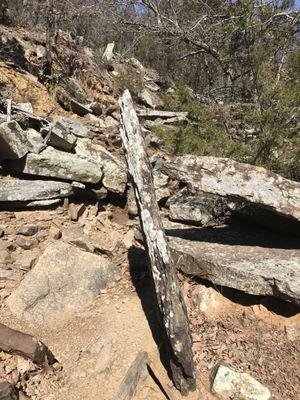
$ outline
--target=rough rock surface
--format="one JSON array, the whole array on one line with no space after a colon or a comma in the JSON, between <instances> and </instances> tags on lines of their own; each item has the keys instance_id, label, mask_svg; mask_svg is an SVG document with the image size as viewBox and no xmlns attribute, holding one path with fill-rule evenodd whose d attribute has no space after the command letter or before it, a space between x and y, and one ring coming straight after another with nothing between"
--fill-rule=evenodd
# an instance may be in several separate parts
<instances>
[{"instance_id":1,"label":"rough rock surface","mask_svg":"<svg viewBox=\"0 0 300 400\"><path fill-rule=\"evenodd\" d=\"M101 256L89 253L81 250L77 247L61 242L56 242L47 247L35 266L26 276L19 286L6 301L13 315L31 322L50 324L54 323L61 313L66 312L72 313L96 297L105 286L116 278L119 272L119 268Z\"/></svg>"},{"instance_id":2,"label":"rough rock surface","mask_svg":"<svg viewBox=\"0 0 300 400\"><path fill-rule=\"evenodd\" d=\"M0 202L19 201L41 200L45 200L60 197L67 197L73 193L73 189L71 184L63 182L53 181L26 180L8 179L6 180L2 179L0 185Z\"/></svg>"},{"instance_id":3,"label":"rough rock surface","mask_svg":"<svg viewBox=\"0 0 300 400\"><path fill-rule=\"evenodd\" d=\"M212 157L200 157L188 155L176 157L170 161L162 165L162 171L174 179L187 183L193 188L207 193L211 193L237 200L246 202L248 204L255 205L280 216L283 216L295 223L299 229L300 213L300 184L286 179L263 168L246 164L239 163L229 159ZM267 224L268 221L263 221Z\"/></svg>"},{"instance_id":4,"label":"rough rock surface","mask_svg":"<svg viewBox=\"0 0 300 400\"><path fill-rule=\"evenodd\" d=\"M0 160L12 160L21 158L29 152L31 146L29 142L26 134L17 122L13 121L9 122L5 122L0 125Z\"/></svg>"},{"instance_id":5,"label":"rough rock surface","mask_svg":"<svg viewBox=\"0 0 300 400\"><path fill-rule=\"evenodd\" d=\"M282 237L278 238L259 230L252 230L248 227L244 228L239 226L233 227L225 225L214 228L198 228L185 225L172 223L165 221L166 231L177 268L190 275L198 276L215 284L240 290L250 294L259 295L270 295L300 305L300 251L296 243L285 242Z\"/></svg>"},{"instance_id":6,"label":"rough rock surface","mask_svg":"<svg viewBox=\"0 0 300 400\"><path fill-rule=\"evenodd\" d=\"M157 94L146 88L139 94L139 98L140 98L142 102L154 109L158 108L162 108L164 106L164 102L163 101Z\"/></svg>"},{"instance_id":7,"label":"rough rock surface","mask_svg":"<svg viewBox=\"0 0 300 400\"><path fill-rule=\"evenodd\" d=\"M167 175L163 174L161 171L157 170L154 169L153 174L154 186L156 194L157 201L161 201L161 200L169 198L170 194L171 194L170 190L168 186L169 179Z\"/></svg>"},{"instance_id":8,"label":"rough rock surface","mask_svg":"<svg viewBox=\"0 0 300 400\"><path fill-rule=\"evenodd\" d=\"M166 118L175 118L175 117L179 118L183 120L187 118L188 114L187 112L179 112L169 111L157 110L147 109L145 110L137 110L137 113L139 117L148 118L146 119Z\"/></svg>"},{"instance_id":9,"label":"rough rock surface","mask_svg":"<svg viewBox=\"0 0 300 400\"><path fill-rule=\"evenodd\" d=\"M90 131L88 127L77 121L64 117L59 117L53 121L54 124L59 123L60 126L64 127L65 131L78 137L87 137Z\"/></svg>"},{"instance_id":10,"label":"rough rock surface","mask_svg":"<svg viewBox=\"0 0 300 400\"><path fill-rule=\"evenodd\" d=\"M202 226L209 226L220 225L225 219L228 212L228 208L225 199L208 193L199 193L195 194L191 193L186 189L183 190L168 200L169 210L169 218L173 221L177 221Z\"/></svg>"},{"instance_id":11,"label":"rough rock surface","mask_svg":"<svg viewBox=\"0 0 300 400\"><path fill-rule=\"evenodd\" d=\"M83 182L97 183L101 180L103 173L100 165L90 161L85 160L73 154L57 150L51 147L48 147L39 154L28 154L25 161L24 166L22 162L18 165L15 161L11 166L27 174L52 177Z\"/></svg>"},{"instance_id":12,"label":"rough rock surface","mask_svg":"<svg viewBox=\"0 0 300 400\"><path fill-rule=\"evenodd\" d=\"M191 297L193 303L208 319L212 319L222 306L222 303L219 298L217 292L213 288L204 286L200 284L193 289Z\"/></svg>"},{"instance_id":13,"label":"rough rock surface","mask_svg":"<svg viewBox=\"0 0 300 400\"><path fill-rule=\"evenodd\" d=\"M49 134L47 138L47 144L56 148L67 151L72 151L74 148L76 143L77 137L73 134L69 132L69 129L66 129L64 125L60 122L56 121L53 126L52 125Z\"/></svg>"},{"instance_id":14,"label":"rough rock surface","mask_svg":"<svg viewBox=\"0 0 300 400\"><path fill-rule=\"evenodd\" d=\"M62 235L62 239L66 242L75 246L77 246L83 250L86 251L93 253L94 249L93 245L89 242L89 238L88 237L84 232L82 228L76 226L68 229L63 230Z\"/></svg>"},{"instance_id":15,"label":"rough rock surface","mask_svg":"<svg viewBox=\"0 0 300 400\"><path fill-rule=\"evenodd\" d=\"M103 171L104 175L102 181L105 188L111 191L122 194L125 189L127 181L127 168L125 164L112 155L112 154L99 144L95 144L86 139L78 139L75 150L77 155L82 158L94 163L98 164Z\"/></svg>"},{"instance_id":16,"label":"rough rock surface","mask_svg":"<svg viewBox=\"0 0 300 400\"><path fill-rule=\"evenodd\" d=\"M220 365L216 373L212 387L213 393L217 395L220 400L229 400L233 399L248 400L268 400L271 398L271 394L268 388L263 385L255 379L246 373L241 373L237 372L226 366Z\"/></svg>"},{"instance_id":17,"label":"rough rock surface","mask_svg":"<svg viewBox=\"0 0 300 400\"><path fill-rule=\"evenodd\" d=\"M30 152L35 153L40 153L46 146L46 145L42 136L39 132L34 129L30 128L28 130L27 128L26 135L28 140L31 146L30 148Z\"/></svg>"}]
</instances>

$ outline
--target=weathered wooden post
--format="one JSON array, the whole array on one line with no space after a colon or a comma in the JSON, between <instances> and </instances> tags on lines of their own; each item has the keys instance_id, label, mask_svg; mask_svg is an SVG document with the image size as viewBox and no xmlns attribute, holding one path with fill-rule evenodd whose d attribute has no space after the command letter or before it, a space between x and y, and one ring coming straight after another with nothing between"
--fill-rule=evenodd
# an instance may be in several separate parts
<instances>
[{"instance_id":1,"label":"weathered wooden post","mask_svg":"<svg viewBox=\"0 0 300 400\"><path fill-rule=\"evenodd\" d=\"M146 152L146 148L140 127L138 118L133 105L130 93L127 89L120 98L119 103L121 110L121 118L122 124L121 133L125 154L135 193L144 240L150 263L152 276L160 315L166 335L169 360L174 384L183 394L187 394L190 390L194 390L196 386L195 375L195 369L192 350L192 343L187 313L175 267L172 265L172 261L164 231L154 189L153 179L151 166Z\"/></svg>"},{"instance_id":2,"label":"weathered wooden post","mask_svg":"<svg viewBox=\"0 0 300 400\"><path fill-rule=\"evenodd\" d=\"M0 350L14 355L19 355L31 360L38 365L42 367L46 363L50 365L54 364L57 361L52 353L46 346L46 345L34 337L30 335L24 333L13 329L5 325L0 323Z\"/></svg>"}]
</instances>

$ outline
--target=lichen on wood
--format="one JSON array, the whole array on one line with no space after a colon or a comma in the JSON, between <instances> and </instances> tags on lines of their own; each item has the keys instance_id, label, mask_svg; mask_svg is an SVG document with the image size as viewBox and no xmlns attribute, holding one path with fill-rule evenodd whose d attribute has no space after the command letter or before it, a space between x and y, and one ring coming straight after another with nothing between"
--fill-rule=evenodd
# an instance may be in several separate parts
<instances>
[{"instance_id":1,"label":"lichen on wood","mask_svg":"<svg viewBox=\"0 0 300 400\"><path fill-rule=\"evenodd\" d=\"M192 351L192 343L187 314L178 278L175 271L165 235L156 198L151 167L147 154L145 143L129 91L125 90L119 101L121 109L121 136L129 171L131 176L146 248L150 260L151 272L155 289L158 306L163 326L166 334L169 359L174 384L183 394L187 394L189 390L195 390L195 369Z\"/></svg>"}]
</instances>

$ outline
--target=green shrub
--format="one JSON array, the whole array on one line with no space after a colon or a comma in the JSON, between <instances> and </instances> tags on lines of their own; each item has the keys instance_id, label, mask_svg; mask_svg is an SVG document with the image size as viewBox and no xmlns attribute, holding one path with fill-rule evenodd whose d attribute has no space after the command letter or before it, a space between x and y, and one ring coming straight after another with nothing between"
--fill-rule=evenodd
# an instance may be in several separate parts
<instances>
[{"instance_id":1,"label":"green shrub","mask_svg":"<svg viewBox=\"0 0 300 400\"><path fill-rule=\"evenodd\" d=\"M215 104L205 105L192 98L188 88L179 83L174 94L167 94L163 95L167 110L186 111L189 115L189 122L180 122L172 129L162 126L154 128L156 133L162 140L165 146L172 152L176 154L191 154L203 156L228 157L240 162L244 162L263 166L288 178L299 180L300 139L296 127L288 123L292 112L297 112L299 99L295 92L295 84L290 88L288 83L283 87L276 88L278 101L274 105L262 110L246 103L228 104ZM246 127L251 127L255 134L251 141L245 132ZM232 126L237 131L238 135L230 136ZM292 63L298 62L298 58Z\"/></svg>"},{"instance_id":2,"label":"green shrub","mask_svg":"<svg viewBox=\"0 0 300 400\"><path fill-rule=\"evenodd\" d=\"M115 80L119 89L123 90L128 89L134 97L135 96L136 96L143 90L144 86L143 78L143 74L139 74L133 66L123 64L121 71L118 71L119 73Z\"/></svg>"}]
</instances>

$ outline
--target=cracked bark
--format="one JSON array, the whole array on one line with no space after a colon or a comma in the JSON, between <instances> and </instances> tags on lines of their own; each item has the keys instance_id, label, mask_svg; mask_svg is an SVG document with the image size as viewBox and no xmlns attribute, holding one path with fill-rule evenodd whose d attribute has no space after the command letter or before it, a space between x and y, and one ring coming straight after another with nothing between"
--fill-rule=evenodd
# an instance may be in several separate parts
<instances>
[{"instance_id":1,"label":"cracked bark","mask_svg":"<svg viewBox=\"0 0 300 400\"><path fill-rule=\"evenodd\" d=\"M184 395L196 388L195 369L192 350L192 343L187 313L175 267L173 263L163 228L154 188L151 166L146 152L146 148L140 127L137 115L134 109L130 93L127 89L118 102L121 108L121 119L122 123L121 136L129 171L131 176L146 248L150 262L151 270L159 312L166 336L166 342L170 367L174 384Z\"/></svg>"}]
</instances>

